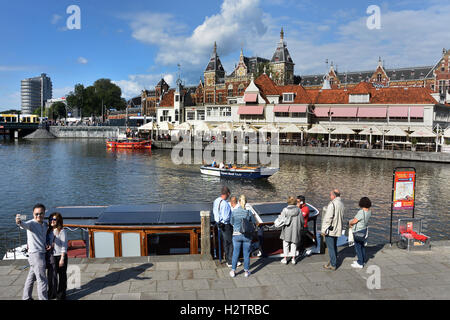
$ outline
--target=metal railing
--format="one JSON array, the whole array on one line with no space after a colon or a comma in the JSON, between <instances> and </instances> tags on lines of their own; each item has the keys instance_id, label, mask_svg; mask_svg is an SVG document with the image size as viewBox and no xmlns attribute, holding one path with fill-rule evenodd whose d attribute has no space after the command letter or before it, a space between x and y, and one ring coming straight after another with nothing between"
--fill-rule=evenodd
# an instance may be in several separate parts
<instances>
[{"instance_id":1,"label":"metal railing","mask_svg":"<svg viewBox=\"0 0 450 320\"><path fill-rule=\"evenodd\" d=\"M15 259L18 254L16 251L17 248L25 244L26 244L26 230L16 227L12 228L12 229L2 232L0 236L0 260L4 258L5 254L8 259Z\"/></svg>"}]
</instances>

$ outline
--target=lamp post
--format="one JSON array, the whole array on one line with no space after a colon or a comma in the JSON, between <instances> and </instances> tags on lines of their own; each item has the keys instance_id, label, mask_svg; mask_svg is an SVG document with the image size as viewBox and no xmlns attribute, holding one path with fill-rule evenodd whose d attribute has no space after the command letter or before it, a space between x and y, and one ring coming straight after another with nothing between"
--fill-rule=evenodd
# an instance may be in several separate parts
<instances>
[{"instance_id":1,"label":"lamp post","mask_svg":"<svg viewBox=\"0 0 450 320\"><path fill-rule=\"evenodd\" d=\"M334 113L330 111L328 112L329 118L329 129L328 127L329 135L328 144L328 148L330 148L331 144L331 126L332 116Z\"/></svg>"},{"instance_id":2,"label":"lamp post","mask_svg":"<svg viewBox=\"0 0 450 320\"><path fill-rule=\"evenodd\" d=\"M303 146L303 138L304 128L302 125L301 130L301 146Z\"/></svg>"},{"instance_id":3,"label":"lamp post","mask_svg":"<svg viewBox=\"0 0 450 320\"><path fill-rule=\"evenodd\" d=\"M373 130L371 127L369 131L370 133L369 148L370 149L372 149L372 136Z\"/></svg>"}]
</instances>

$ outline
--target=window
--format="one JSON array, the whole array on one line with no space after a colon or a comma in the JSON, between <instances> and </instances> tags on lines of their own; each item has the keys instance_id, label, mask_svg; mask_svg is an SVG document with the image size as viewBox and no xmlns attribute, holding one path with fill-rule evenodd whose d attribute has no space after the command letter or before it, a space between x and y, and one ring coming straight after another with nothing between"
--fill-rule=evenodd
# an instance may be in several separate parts
<instances>
[{"instance_id":1,"label":"window","mask_svg":"<svg viewBox=\"0 0 450 320\"><path fill-rule=\"evenodd\" d=\"M232 104L237 104L237 100L233 99L231 100L229 100L229 104L231 105Z\"/></svg>"},{"instance_id":2,"label":"window","mask_svg":"<svg viewBox=\"0 0 450 320\"><path fill-rule=\"evenodd\" d=\"M294 93L283 93L283 102L293 102L294 100Z\"/></svg>"},{"instance_id":3,"label":"window","mask_svg":"<svg viewBox=\"0 0 450 320\"><path fill-rule=\"evenodd\" d=\"M197 110L197 120L205 120L205 111L203 110Z\"/></svg>"},{"instance_id":4,"label":"window","mask_svg":"<svg viewBox=\"0 0 450 320\"><path fill-rule=\"evenodd\" d=\"M230 117L231 115L231 107L221 107L220 110L220 116L225 117Z\"/></svg>"},{"instance_id":5,"label":"window","mask_svg":"<svg viewBox=\"0 0 450 320\"><path fill-rule=\"evenodd\" d=\"M179 121L179 111L177 110L175 110L175 121Z\"/></svg>"},{"instance_id":6,"label":"window","mask_svg":"<svg viewBox=\"0 0 450 320\"><path fill-rule=\"evenodd\" d=\"M230 85L228 87L227 95L228 97L232 97L233 95L233 87L234 86Z\"/></svg>"},{"instance_id":7,"label":"window","mask_svg":"<svg viewBox=\"0 0 450 320\"><path fill-rule=\"evenodd\" d=\"M240 86L239 84L238 91L238 96L242 96L244 93L244 86L242 83Z\"/></svg>"},{"instance_id":8,"label":"window","mask_svg":"<svg viewBox=\"0 0 450 320\"><path fill-rule=\"evenodd\" d=\"M289 112L275 112L275 116L278 117L289 117Z\"/></svg>"},{"instance_id":9,"label":"window","mask_svg":"<svg viewBox=\"0 0 450 320\"><path fill-rule=\"evenodd\" d=\"M377 76L377 82L381 82L382 80L382 76L383 75L379 74Z\"/></svg>"},{"instance_id":10,"label":"window","mask_svg":"<svg viewBox=\"0 0 450 320\"><path fill-rule=\"evenodd\" d=\"M306 118L306 113L300 113L294 112L296 113L292 113L291 116L293 118Z\"/></svg>"},{"instance_id":11,"label":"window","mask_svg":"<svg viewBox=\"0 0 450 320\"><path fill-rule=\"evenodd\" d=\"M213 95L212 94L208 94L207 97L207 102L209 103L213 103Z\"/></svg>"},{"instance_id":12,"label":"window","mask_svg":"<svg viewBox=\"0 0 450 320\"><path fill-rule=\"evenodd\" d=\"M218 93L217 98L217 102L220 102L218 103L222 102L223 98L223 97L222 93Z\"/></svg>"},{"instance_id":13,"label":"window","mask_svg":"<svg viewBox=\"0 0 450 320\"><path fill-rule=\"evenodd\" d=\"M334 78L330 78L330 82L329 80L330 84L330 86L333 86L334 82Z\"/></svg>"},{"instance_id":14,"label":"window","mask_svg":"<svg viewBox=\"0 0 450 320\"><path fill-rule=\"evenodd\" d=\"M122 253L122 257L130 257L141 256L141 250L140 233L131 233L126 232L128 233L121 233L121 241Z\"/></svg>"},{"instance_id":15,"label":"window","mask_svg":"<svg viewBox=\"0 0 450 320\"><path fill-rule=\"evenodd\" d=\"M186 116L187 116L187 120L195 120L195 111L187 111Z\"/></svg>"},{"instance_id":16,"label":"window","mask_svg":"<svg viewBox=\"0 0 450 320\"><path fill-rule=\"evenodd\" d=\"M369 94L350 94L349 97L349 103L369 103L370 101Z\"/></svg>"},{"instance_id":17,"label":"window","mask_svg":"<svg viewBox=\"0 0 450 320\"><path fill-rule=\"evenodd\" d=\"M175 95L175 102L178 102L180 97L179 95Z\"/></svg>"}]
</instances>

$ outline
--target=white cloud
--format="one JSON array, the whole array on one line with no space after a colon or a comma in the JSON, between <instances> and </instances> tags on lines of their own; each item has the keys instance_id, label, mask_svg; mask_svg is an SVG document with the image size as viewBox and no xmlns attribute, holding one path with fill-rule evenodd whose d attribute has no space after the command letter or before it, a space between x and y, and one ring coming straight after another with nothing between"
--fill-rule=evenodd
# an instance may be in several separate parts
<instances>
[{"instance_id":1,"label":"white cloud","mask_svg":"<svg viewBox=\"0 0 450 320\"><path fill-rule=\"evenodd\" d=\"M155 61L164 65L175 65L180 62L185 70L198 69L199 66L205 67L211 54L214 42L217 42L219 54L224 56L240 48L244 43L249 42L257 36L261 36L268 30L262 21L263 12L259 6L259 0L224 0L219 13L205 18L204 22L195 28L190 35L186 35L187 27L181 24L178 18L170 14L141 13L136 15L132 15L133 19L130 24L133 38L142 42L158 46L159 50Z\"/></svg>"},{"instance_id":2,"label":"white cloud","mask_svg":"<svg viewBox=\"0 0 450 320\"><path fill-rule=\"evenodd\" d=\"M88 60L87 59L83 57L80 57L77 59L77 63L82 64L87 64L88 62Z\"/></svg>"},{"instance_id":3,"label":"white cloud","mask_svg":"<svg viewBox=\"0 0 450 320\"><path fill-rule=\"evenodd\" d=\"M120 87L122 91L122 97L128 99L140 95L141 91L145 89L150 90L154 89L161 79L161 75L153 74L140 74L136 75L129 75L127 80L123 80L111 81ZM174 79L175 79L174 75L170 74L164 74L163 77L165 81L170 85L168 86L173 86L175 83Z\"/></svg>"},{"instance_id":4,"label":"white cloud","mask_svg":"<svg viewBox=\"0 0 450 320\"><path fill-rule=\"evenodd\" d=\"M53 90L52 94L53 98L57 99L58 98L66 97L70 92L74 90L74 87L72 86L66 86L68 87L58 88L53 88Z\"/></svg>"},{"instance_id":5,"label":"white cloud","mask_svg":"<svg viewBox=\"0 0 450 320\"><path fill-rule=\"evenodd\" d=\"M29 67L25 66L10 66L0 65L0 72L6 72L21 71L28 70Z\"/></svg>"}]
</instances>

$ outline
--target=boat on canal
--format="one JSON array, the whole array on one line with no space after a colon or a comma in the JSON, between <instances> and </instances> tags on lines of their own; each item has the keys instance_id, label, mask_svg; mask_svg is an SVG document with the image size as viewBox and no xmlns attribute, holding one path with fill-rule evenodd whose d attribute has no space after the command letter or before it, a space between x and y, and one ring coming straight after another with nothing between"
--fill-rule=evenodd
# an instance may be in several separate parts
<instances>
[{"instance_id":1,"label":"boat on canal","mask_svg":"<svg viewBox=\"0 0 450 320\"><path fill-rule=\"evenodd\" d=\"M165 255L188 254L199 254L201 250L201 211L212 211L212 203L186 203L180 204L115 205L107 206L68 206L51 208L46 211L45 220L53 213L58 212L64 217L64 227L69 231L69 240L68 257L73 258L87 257L92 258L102 258ZM254 216L258 224L258 236L263 236L263 247L264 255L271 257L279 257L283 251L280 237L280 229L273 226L275 220L286 205L286 202L272 202L270 203L248 203L247 208ZM315 246L309 250L314 253L320 253L320 237L318 237L316 221L320 211L308 203L310 211L308 222L309 230L317 237ZM210 230L211 238L211 255L218 259L221 245L219 241L218 232L212 213ZM22 243L14 249L10 249L3 259L25 259L27 255L25 251L26 246ZM74 239L78 231L82 231L78 239Z\"/></svg>"},{"instance_id":2,"label":"boat on canal","mask_svg":"<svg viewBox=\"0 0 450 320\"><path fill-rule=\"evenodd\" d=\"M261 179L268 178L274 174L279 171L279 168L272 167L254 166L256 167L245 166L239 167L235 166L229 167L225 166L221 167L217 167L210 165L212 166L201 166L200 171L202 174L224 178L231 178L254 179Z\"/></svg>"},{"instance_id":3,"label":"boat on canal","mask_svg":"<svg viewBox=\"0 0 450 320\"><path fill-rule=\"evenodd\" d=\"M114 149L151 149L152 143L152 141L150 140L141 139L137 138L128 138L124 139L110 139L106 141L106 144L107 148Z\"/></svg>"}]
</instances>

